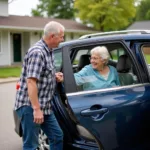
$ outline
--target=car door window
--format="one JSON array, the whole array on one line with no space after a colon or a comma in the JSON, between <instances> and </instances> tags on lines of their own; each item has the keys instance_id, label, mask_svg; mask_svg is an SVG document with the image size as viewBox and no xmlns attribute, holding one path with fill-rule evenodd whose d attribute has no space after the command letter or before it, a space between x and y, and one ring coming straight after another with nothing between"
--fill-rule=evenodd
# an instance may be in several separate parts
<instances>
[{"instance_id":1,"label":"car door window","mask_svg":"<svg viewBox=\"0 0 150 150\"><path fill-rule=\"evenodd\" d=\"M145 59L145 61L147 65L149 70L150 70L150 44L146 44L142 45L141 49L144 57Z\"/></svg>"},{"instance_id":2,"label":"car door window","mask_svg":"<svg viewBox=\"0 0 150 150\"><path fill-rule=\"evenodd\" d=\"M125 50L123 48L119 48L119 47L111 51L110 52L110 56L111 54L110 60L116 61L117 62L120 56L125 54Z\"/></svg>"},{"instance_id":3,"label":"car door window","mask_svg":"<svg viewBox=\"0 0 150 150\"><path fill-rule=\"evenodd\" d=\"M56 69L56 72L60 71L62 64L62 51L60 50L54 50L54 58L55 56L54 61Z\"/></svg>"},{"instance_id":4,"label":"car door window","mask_svg":"<svg viewBox=\"0 0 150 150\"><path fill-rule=\"evenodd\" d=\"M83 55L88 54L89 50L87 49L81 49L83 50L76 51L76 53L74 57L72 65L73 67L74 72L77 72L78 70L78 66L79 60L82 54Z\"/></svg>"},{"instance_id":5,"label":"car door window","mask_svg":"<svg viewBox=\"0 0 150 150\"><path fill-rule=\"evenodd\" d=\"M118 43L111 43L109 44L97 45L78 48L73 50L74 52L74 56L72 62L72 66L76 83L76 84L78 91L93 90L107 88L112 88L118 86L124 86L139 83L135 68L130 57L130 56L127 51L123 46L122 44ZM109 61L108 62L109 70L110 70L108 75L107 78L106 78L97 72L96 70L94 73L92 69L90 73L90 71L89 66L91 69L90 56L90 50L97 46L105 46L108 50L110 57ZM115 75L114 79L112 79L112 71ZM120 83L118 85L118 78ZM109 81L109 80L113 80L114 81ZM116 72L117 74L114 73Z\"/></svg>"}]
</instances>

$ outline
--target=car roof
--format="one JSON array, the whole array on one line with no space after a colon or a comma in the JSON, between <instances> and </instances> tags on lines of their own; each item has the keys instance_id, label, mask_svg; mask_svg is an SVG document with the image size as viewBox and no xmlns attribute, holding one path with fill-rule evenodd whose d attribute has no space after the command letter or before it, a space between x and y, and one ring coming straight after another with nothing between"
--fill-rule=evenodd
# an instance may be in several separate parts
<instances>
[{"instance_id":1,"label":"car roof","mask_svg":"<svg viewBox=\"0 0 150 150\"><path fill-rule=\"evenodd\" d=\"M84 35L82 36L78 39L60 43L59 47L67 46L70 45L74 45L82 43L92 42L99 41L104 41L121 40L129 41L138 40L150 40L150 30L123 30L119 31L105 32L103 32L97 33Z\"/></svg>"},{"instance_id":2,"label":"car roof","mask_svg":"<svg viewBox=\"0 0 150 150\"><path fill-rule=\"evenodd\" d=\"M60 46L59 47L67 46L69 45L73 45L81 43L82 43L86 42L85 43L89 42L100 41L107 41L120 40L131 41L135 40L133 41L138 40L150 40L150 33L148 34L139 34L133 33L131 34L124 34L110 35L100 36L85 38L85 39L83 38L79 39L81 38L74 40L72 40L60 43Z\"/></svg>"},{"instance_id":3,"label":"car roof","mask_svg":"<svg viewBox=\"0 0 150 150\"><path fill-rule=\"evenodd\" d=\"M121 31L116 31L102 32L98 33L88 34L81 36L80 39L90 38L93 37L100 36L115 35L120 35L125 34L123 35L136 34L150 34L150 30L119 30Z\"/></svg>"}]
</instances>

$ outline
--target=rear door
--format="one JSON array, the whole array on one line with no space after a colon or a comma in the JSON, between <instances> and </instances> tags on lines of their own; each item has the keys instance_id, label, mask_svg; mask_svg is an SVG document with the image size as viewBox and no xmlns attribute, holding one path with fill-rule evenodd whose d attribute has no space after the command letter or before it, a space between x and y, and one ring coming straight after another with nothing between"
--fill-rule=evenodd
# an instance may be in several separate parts
<instances>
[{"instance_id":1,"label":"rear door","mask_svg":"<svg viewBox=\"0 0 150 150\"><path fill-rule=\"evenodd\" d=\"M75 122L90 132L95 138L95 141L99 144L99 149L110 150L143 150L150 149L150 145L148 144L150 139L149 135L150 131L150 117L147 116L150 114L150 106L149 95L148 91L150 90L149 83L145 80L142 79L141 70L138 65L135 55L126 47L123 41L112 41L108 42L98 42L93 44L89 43L78 45L78 47L75 46L71 48L65 47L63 51L63 68L65 89L67 94L67 102L69 110L71 117L74 117ZM89 54L90 49L99 45L99 46L103 45L107 47L111 55L111 59L114 63L118 61L118 56L125 52L130 58L132 65L132 67L130 71L133 75L136 81L130 85L121 85L118 87L103 89L84 91L76 86L74 75L74 71L78 72L78 69L73 68L75 65L78 66L78 60L75 59L80 57L76 55L82 50L87 50L85 54ZM71 53L71 58L69 54L68 51L72 52ZM79 53L82 54L82 52Z\"/></svg>"}]
</instances>

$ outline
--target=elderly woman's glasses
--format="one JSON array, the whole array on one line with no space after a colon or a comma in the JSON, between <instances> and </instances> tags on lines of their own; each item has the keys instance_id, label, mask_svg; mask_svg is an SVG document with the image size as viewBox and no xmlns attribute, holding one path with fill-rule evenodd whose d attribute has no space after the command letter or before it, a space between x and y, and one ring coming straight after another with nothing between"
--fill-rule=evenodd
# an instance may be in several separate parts
<instances>
[{"instance_id":1,"label":"elderly woman's glasses","mask_svg":"<svg viewBox=\"0 0 150 150\"><path fill-rule=\"evenodd\" d=\"M95 60L102 59L100 57L89 57L90 60Z\"/></svg>"}]
</instances>

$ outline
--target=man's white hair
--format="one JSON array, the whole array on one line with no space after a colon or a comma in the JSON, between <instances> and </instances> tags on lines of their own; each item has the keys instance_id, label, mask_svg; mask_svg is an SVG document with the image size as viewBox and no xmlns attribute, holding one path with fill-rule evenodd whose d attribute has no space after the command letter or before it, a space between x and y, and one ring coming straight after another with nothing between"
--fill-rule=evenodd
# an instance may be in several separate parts
<instances>
[{"instance_id":1,"label":"man's white hair","mask_svg":"<svg viewBox=\"0 0 150 150\"><path fill-rule=\"evenodd\" d=\"M55 34L59 34L61 30L64 31L65 29L65 27L61 24L59 22L51 21L45 25L44 30L44 36L48 36L49 34L50 33Z\"/></svg>"},{"instance_id":2,"label":"man's white hair","mask_svg":"<svg viewBox=\"0 0 150 150\"><path fill-rule=\"evenodd\" d=\"M100 57L104 60L106 60L106 64L107 64L110 57L109 53L106 47L104 46L98 46L94 48L91 50L91 55L95 53L99 55L99 57Z\"/></svg>"}]
</instances>

